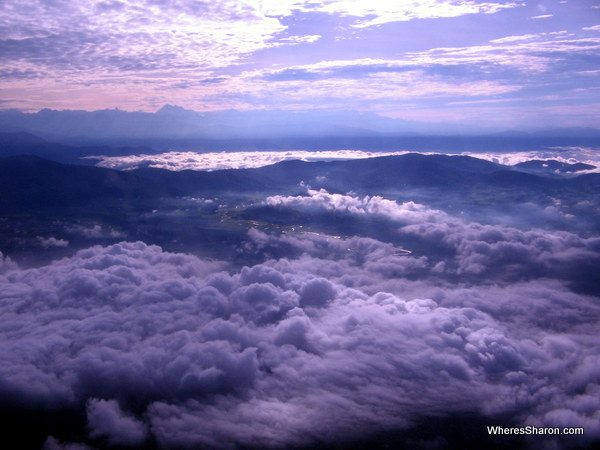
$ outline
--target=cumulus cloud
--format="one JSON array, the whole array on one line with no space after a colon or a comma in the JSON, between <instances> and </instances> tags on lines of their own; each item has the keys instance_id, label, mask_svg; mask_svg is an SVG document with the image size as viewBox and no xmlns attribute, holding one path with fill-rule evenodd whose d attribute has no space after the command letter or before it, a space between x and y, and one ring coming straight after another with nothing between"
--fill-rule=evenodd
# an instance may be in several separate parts
<instances>
[{"instance_id":1,"label":"cumulus cloud","mask_svg":"<svg viewBox=\"0 0 600 450\"><path fill-rule=\"evenodd\" d=\"M517 282L453 280L438 276L444 268L427 256L410 255L391 244L360 237L344 239L309 233L272 235L252 229L245 251L265 251L268 247L286 249L287 256L226 273L222 264L170 252L138 242L92 247L45 266L24 270L13 267L0 276L0 311L5 319L0 330L0 400L5 407L28 404L32 408L75 409L86 415L88 438L112 445L141 445L149 438L162 447L235 446L275 447L351 441L386 431L407 430L426 418L468 414L490 418L509 417L517 424L586 426L585 440L600 439L595 402L600 382L593 368L600 356L596 329L600 308L595 298L572 292L563 281L541 277ZM564 264L570 264L569 249L549 238L543 245L526 242L525 253L540 245ZM500 229L467 227L480 241L490 245L501 242ZM427 223L435 223L440 214L407 205L409 226L420 227L417 216L428 214ZM76 435L48 437L46 448L61 448L69 438L81 440ZM451 223L447 230L435 229L433 239L455 241ZM367 210L372 199L353 206ZM571 247L580 251L580 243L571 239ZM426 237L432 230L413 230ZM496 264L484 259L477 264Z\"/></svg>"},{"instance_id":2,"label":"cumulus cloud","mask_svg":"<svg viewBox=\"0 0 600 450\"><path fill-rule=\"evenodd\" d=\"M12 261L9 257L5 256L0 252L0 274L3 274L8 271L18 269L18 265Z\"/></svg>"},{"instance_id":3,"label":"cumulus cloud","mask_svg":"<svg viewBox=\"0 0 600 450\"><path fill-rule=\"evenodd\" d=\"M382 217L395 223L397 236L407 242L416 237L415 245L428 247L430 261L439 273L484 276L490 279L523 279L545 275L553 277L570 279L576 270L584 270L587 278L600 267L600 240L596 237L583 238L567 231L525 230L499 225L485 225L453 217L446 213L411 201L401 203L378 196L366 196L362 198L351 195L330 193L323 189L317 190L308 189L306 196L269 196L264 204L278 208L291 208L317 214L328 211L363 217ZM572 269L565 269L565 264L570 264Z\"/></svg>"},{"instance_id":4,"label":"cumulus cloud","mask_svg":"<svg viewBox=\"0 0 600 450\"><path fill-rule=\"evenodd\" d=\"M118 403L114 400L108 400L90 399L87 403L88 428L90 429L90 437L95 438L106 438L108 443L112 445L127 445L129 446L139 444L145 439L146 433L144 425L134 418L127 416L121 409Z\"/></svg>"},{"instance_id":5,"label":"cumulus cloud","mask_svg":"<svg viewBox=\"0 0 600 450\"><path fill-rule=\"evenodd\" d=\"M282 206L310 210L329 210L346 212L359 215L366 214L381 215L399 221L407 223L436 222L451 218L441 211L428 208L425 206L411 201L400 204L393 200L389 200L379 196L366 196L362 199L357 196L334 193L330 193L324 189L317 190L307 189L307 196L285 196L277 195L265 198L265 204L272 206Z\"/></svg>"}]
</instances>

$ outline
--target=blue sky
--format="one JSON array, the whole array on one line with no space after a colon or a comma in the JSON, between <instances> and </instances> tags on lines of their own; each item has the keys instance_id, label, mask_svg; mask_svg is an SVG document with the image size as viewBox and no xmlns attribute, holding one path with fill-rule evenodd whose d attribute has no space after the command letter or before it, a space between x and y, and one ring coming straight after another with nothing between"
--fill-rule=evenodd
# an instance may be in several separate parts
<instances>
[{"instance_id":1,"label":"blue sky","mask_svg":"<svg viewBox=\"0 0 600 450\"><path fill-rule=\"evenodd\" d=\"M485 1L463 0L420 0L400 1L370 0L277 0L249 1L117 0L100 1L21 0L0 3L0 107L36 111L43 108L92 110L108 108L153 111L168 103L199 111L230 109L369 111L388 117L418 121L469 124L477 126L600 126L600 4L593 0Z\"/></svg>"}]
</instances>

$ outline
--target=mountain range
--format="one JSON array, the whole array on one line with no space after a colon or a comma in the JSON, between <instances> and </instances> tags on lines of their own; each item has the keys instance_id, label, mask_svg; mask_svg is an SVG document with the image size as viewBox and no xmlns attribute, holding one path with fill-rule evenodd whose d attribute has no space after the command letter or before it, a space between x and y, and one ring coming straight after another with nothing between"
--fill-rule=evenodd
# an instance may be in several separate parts
<instances>
[{"instance_id":1,"label":"mountain range","mask_svg":"<svg viewBox=\"0 0 600 450\"><path fill-rule=\"evenodd\" d=\"M143 168L127 171L63 164L33 156L13 156L0 159L0 209L19 209L87 206L105 200L127 200L136 201L141 199L224 193L246 194L251 192L280 193L298 192L301 184L309 184L335 192L353 191L371 195L411 189L427 189L435 191L450 189L454 192L475 192L484 189L509 189L512 195L522 196L528 193L543 193L548 196L587 193L600 194L600 174L586 174L571 178L561 178L520 170L521 165L512 167L466 156L408 154L356 160L307 162L293 160L259 168L218 170L210 172L185 170L177 172L154 168Z\"/></svg>"},{"instance_id":2,"label":"mountain range","mask_svg":"<svg viewBox=\"0 0 600 450\"><path fill-rule=\"evenodd\" d=\"M278 146L293 145L307 146L314 145L313 140L325 138L338 140L323 145L347 145L348 139L357 138L365 140L361 145L413 145L423 138L430 138L424 143L440 145L439 139L446 140L450 137L466 139L476 145L483 136L488 144L495 141L536 143L541 140L559 145L565 139L575 140L578 145L600 141L600 130L593 128L560 128L529 130L474 129L455 124L441 125L384 117L372 113L344 111L331 112L317 111L308 112L251 110L247 111L228 110L204 112L198 112L167 104L154 113L121 111L117 109L90 111L44 109L34 113L26 113L16 110L0 110L0 132L28 132L61 142L98 143L116 142L121 144L129 142L146 143L153 141L167 141L171 144L183 141L197 146L210 144L209 140L248 141L267 139L267 145ZM243 142L247 149L249 142Z\"/></svg>"}]
</instances>

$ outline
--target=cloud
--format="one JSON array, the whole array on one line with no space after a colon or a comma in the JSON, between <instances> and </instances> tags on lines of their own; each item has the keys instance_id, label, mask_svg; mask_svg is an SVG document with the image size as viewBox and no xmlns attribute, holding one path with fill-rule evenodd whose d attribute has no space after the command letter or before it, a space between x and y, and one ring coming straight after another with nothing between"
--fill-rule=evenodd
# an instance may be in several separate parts
<instances>
[{"instance_id":1,"label":"cloud","mask_svg":"<svg viewBox=\"0 0 600 450\"><path fill-rule=\"evenodd\" d=\"M498 100L530 98L547 92L547 88L540 89L540 83L552 87L552 97L544 100L556 105L559 98L568 98L577 104L582 100L575 90L582 85L592 88L584 73L595 68L595 54L599 44L598 38L581 36L563 30L498 37L487 42L469 46L432 48L424 51L410 51L397 54L394 58L325 59L321 61L278 68L264 68L243 73L244 87L258 101L265 101L268 95L272 101L302 103L307 99L294 94L310 92L309 99L322 99L319 103L355 104L355 108L369 109L362 99L369 99L371 106L376 100L380 111L386 111L385 104L418 98L420 103L428 99L428 117L432 117L430 110L451 105L453 101L465 101L465 97L476 97L480 100Z\"/></svg>"},{"instance_id":2,"label":"cloud","mask_svg":"<svg viewBox=\"0 0 600 450\"><path fill-rule=\"evenodd\" d=\"M38 242L41 246L45 248L52 247L67 247L70 243L66 240L62 239L58 239L54 237L45 238L40 236L37 236L36 238Z\"/></svg>"},{"instance_id":3,"label":"cloud","mask_svg":"<svg viewBox=\"0 0 600 450\"><path fill-rule=\"evenodd\" d=\"M421 0L412 3L408 6L398 5L391 6L388 2L381 0L370 1L362 0L357 1L337 0L328 2L306 2L306 10L310 10L355 17L359 20L354 26L361 28L385 24L390 22L407 21L417 19L430 19L461 16L468 14L493 14L503 9L519 7L521 2L512 2L506 3L465 1L453 2L442 0Z\"/></svg>"},{"instance_id":4,"label":"cloud","mask_svg":"<svg viewBox=\"0 0 600 450\"><path fill-rule=\"evenodd\" d=\"M291 160L314 161L325 161L370 158L369 157L399 155L409 153L405 151L395 152L370 152L359 150L320 151L306 151L292 150L294 151L216 152L201 153L191 152L168 152L160 154L146 155L134 155L119 157L95 156L90 158L102 160L96 164L101 167L123 170L135 169L141 167L153 167L171 170L213 170L247 168L261 167L282 161Z\"/></svg>"},{"instance_id":5,"label":"cloud","mask_svg":"<svg viewBox=\"0 0 600 450\"><path fill-rule=\"evenodd\" d=\"M543 150L532 151L528 152L496 153L483 152L481 153L470 153L466 152L461 154L491 161L497 163L510 166L527 161L538 160L553 160L569 164L574 164L579 162L591 165L597 167L588 171L590 172L597 172L600 167L600 160L597 149L593 147L584 147L574 146L572 147L554 147Z\"/></svg>"},{"instance_id":6,"label":"cloud","mask_svg":"<svg viewBox=\"0 0 600 450\"><path fill-rule=\"evenodd\" d=\"M289 45L314 41L314 36L296 36L288 41L270 42L287 28L277 18L263 14L255 2L194 2L133 0L97 2L86 1L77 3L29 1L16 5L0 4L0 27L3 31L0 46L5 76L17 80L31 78L40 73L44 74L43 87L41 80L33 88L42 87L48 91L49 82L62 92L67 86L72 92L75 86L86 92L88 102L98 101L99 92L107 84L113 88L106 91L109 98L126 97L123 87L140 92L192 80L217 78L213 72L214 68L239 63L240 59L255 51L277 45ZM92 92L85 89L91 85L97 89ZM24 85L15 83L15 89L19 90Z\"/></svg>"},{"instance_id":7,"label":"cloud","mask_svg":"<svg viewBox=\"0 0 600 450\"><path fill-rule=\"evenodd\" d=\"M533 14L524 2L421 0L399 5L383 1L227 1L199 2L133 0L71 3L28 0L15 5L0 4L0 59L4 65L0 73L10 106L26 110L82 108L89 109L120 107L129 110L152 110L162 104L175 102L201 110L235 109L362 110L439 122L459 120L497 125L500 117L506 126L548 123L544 118L552 116L556 124L594 124L594 108L589 97L577 89L595 89L595 78L589 74L597 65L598 43L582 9L570 4L564 31L543 31L526 29L543 20L528 20ZM453 30L460 29L465 21L487 24L465 38L458 39ZM444 45L422 30L434 21L439 22ZM508 100L519 102L512 111L486 102ZM500 27L516 24L514 36L504 36ZM396 37L415 30L414 39L395 43ZM284 50L294 45L294 57ZM354 43L340 48L342 41ZM480 103L463 103L470 98Z\"/></svg>"},{"instance_id":8,"label":"cloud","mask_svg":"<svg viewBox=\"0 0 600 450\"><path fill-rule=\"evenodd\" d=\"M349 150L315 151L302 151L298 150L286 151L210 152L205 153L189 152L169 152L149 155L107 156L98 155L89 158L99 160L96 166L120 170L131 170L143 167L153 167L176 171L185 170L215 170L262 167L282 161L292 160L311 161L326 161L360 159L385 156L402 155L415 151L374 152L347 149ZM554 160L570 164L580 162L597 167L581 173L598 171L600 167L600 161L597 150L592 147L557 147L539 151L504 153L484 152L462 152L461 155L482 159L509 166L528 161L537 160ZM434 152L416 152L420 154L441 154Z\"/></svg>"},{"instance_id":9,"label":"cloud","mask_svg":"<svg viewBox=\"0 0 600 450\"><path fill-rule=\"evenodd\" d=\"M600 381L593 369L600 356L596 327L600 312L596 298L572 292L565 282L544 274L514 281L502 277L469 279L467 268L474 263L502 273L511 269L498 264L499 259L516 255L533 267L555 259L563 268L599 251L598 242L563 233L541 233L463 223L440 212L411 204L401 205L378 198L358 199L331 197L320 191L317 196L328 206L354 214L378 214L409 225L408 233L452 246L456 253L439 262L434 255L409 255L391 244L360 237L341 239L311 233L271 235L252 229L245 251L258 252L279 248L285 256L239 270L223 271L223 264L169 252L139 242L92 247L39 268L19 269L13 266L0 277L0 312L6 320L0 330L0 400L6 408L29 404L29 408L74 409L87 417L87 438L109 445L144 445L150 438L164 448L184 446L241 446L270 447L342 443L393 430L407 430L426 418L473 414L488 418L509 417L514 423L553 426L557 424L585 424L587 441L600 438L594 403ZM46 445L82 438L82 430L73 430L74 434L54 435ZM520 246L521 250L506 250L507 245ZM476 254L486 258L469 261Z\"/></svg>"},{"instance_id":10,"label":"cloud","mask_svg":"<svg viewBox=\"0 0 600 450\"><path fill-rule=\"evenodd\" d=\"M321 14L336 20L342 18L354 27L367 28L391 22L461 16L467 14L492 14L504 9L515 9L520 3L427 0L413 1L409 7L391 7L385 2L344 1L324 2L293 0L282 2L195 2L138 0L67 3L61 2L45 3L31 0L15 6L0 6L0 29L5 30L0 45L5 77L15 81L9 90L13 96L31 99L35 92L63 92L62 98L44 94L44 106L62 108L76 98L79 104L112 107L116 104L133 110L140 107L127 95L134 89L146 108L152 108L162 97L163 103L179 99L204 109L247 108L276 103L283 105L306 102L294 95L295 88L276 90L278 95L271 95L274 86L269 84L269 77L282 81L299 72L291 67L274 74L265 73L261 83L247 77L235 67L249 63L248 58L256 52L276 49L282 46L320 43L331 30L320 28L305 33L302 26L292 27L298 15ZM424 84L419 77L393 77L389 69L388 78L371 87L367 97L384 99L397 90L403 99L425 92L468 95L472 92L497 94L505 91L502 86L474 83L470 89L448 85L434 80ZM358 85L335 89L326 83L313 89L325 97L349 91L342 98L346 101L357 98ZM351 67L339 74L346 77L361 77ZM402 88L408 83L420 84L413 95L411 89ZM23 81L32 77L40 80L23 85ZM321 47L327 54L330 43L324 42ZM222 80L218 83L207 83L202 80ZM168 99L162 91L171 91ZM55 86L48 90L49 81ZM186 92L173 93L174 89Z\"/></svg>"},{"instance_id":11,"label":"cloud","mask_svg":"<svg viewBox=\"0 0 600 450\"><path fill-rule=\"evenodd\" d=\"M480 4L470 1L454 2L423 0L416 2L409 8L390 8L386 2L358 2L338 1L325 3L293 0L282 2L182 2L177 0L161 1L116 1L67 3L61 2L46 3L31 0L15 5L0 6L0 26L5 30L2 55L5 61L28 60L35 63L36 67L50 69L50 76L60 70L82 70L90 74L117 68L122 71L152 71L161 69L215 67L237 62L241 57L255 51L274 46L316 42L320 35L286 35L282 19L298 12L315 12L356 17L362 27L394 21L421 18L452 17L475 13L494 13L502 9L516 7L517 3L504 4L489 2Z\"/></svg>"},{"instance_id":12,"label":"cloud","mask_svg":"<svg viewBox=\"0 0 600 450\"><path fill-rule=\"evenodd\" d=\"M378 196L366 196L362 198L350 195L330 193L323 189L318 191L309 189L306 196L272 196L265 199L265 204L277 208L290 208L314 214L329 211L363 217L369 216L386 218L396 224L396 236L407 242L411 236L426 244L430 254L428 266L441 276L481 276L489 280L520 280L543 276L569 280L574 283L584 272L586 281L600 266L599 241L597 237L583 238L566 231L531 230L525 231L511 227L495 225L484 225L455 218L442 211L409 201L401 204ZM379 261L376 272L386 272L385 265ZM568 261L573 269L564 269Z\"/></svg>"},{"instance_id":13,"label":"cloud","mask_svg":"<svg viewBox=\"0 0 600 450\"><path fill-rule=\"evenodd\" d=\"M491 40L488 45L481 45L452 48L448 47L431 49L423 52L407 52L397 59L385 59L367 58L352 60L326 60L311 64L293 66L263 75L270 81L285 80L312 76L311 80L320 77L349 77L369 74L433 69L445 66L472 66L474 72L478 67L484 72L504 66L521 71L542 71L548 69L548 64L558 61L557 57L568 57L573 54L588 54L588 50L598 48L598 40L590 37L576 37L571 33L564 31L508 36Z\"/></svg>"},{"instance_id":14,"label":"cloud","mask_svg":"<svg viewBox=\"0 0 600 450\"><path fill-rule=\"evenodd\" d=\"M265 204L272 206L282 206L307 210L326 210L341 211L359 215L364 214L382 215L391 219L407 223L435 222L449 219L449 216L441 211L433 210L411 201L399 205L395 200L388 200L379 196L366 196L362 199L354 196L334 193L331 194L324 189L318 191L309 189L307 196L282 196L278 195L267 197Z\"/></svg>"},{"instance_id":15,"label":"cloud","mask_svg":"<svg viewBox=\"0 0 600 450\"><path fill-rule=\"evenodd\" d=\"M243 90L262 102L269 96L272 101L299 104L310 102L315 105L315 99L322 99L319 103L354 105L355 109L368 110L366 102L378 101L379 106L417 98L426 99L501 95L520 90L522 86L505 74L490 70L486 65L495 64L490 61L470 61L457 59L444 61L433 58L426 59L415 55L406 54L395 60L378 60L369 58L354 60L330 60L306 65L290 66L279 70L265 69L245 72L240 75L244 82ZM493 66L496 70L503 67ZM282 89L273 89L278 86Z\"/></svg>"},{"instance_id":16,"label":"cloud","mask_svg":"<svg viewBox=\"0 0 600 450\"><path fill-rule=\"evenodd\" d=\"M410 54L414 63L463 64L480 64L487 63L495 65L509 67L525 73L546 72L552 72L556 69L564 70L560 63L577 55L584 57L589 55L588 51L599 48L600 40L586 37L577 37L565 31L560 31L507 37L491 40L489 45L483 45L458 48L446 48L432 49L426 52L417 52ZM577 70L577 67L571 67L570 70Z\"/></svg>"},{"instance_id":17,"label":"cloud","mask_svg":"<svg viewBox=\"0 0 600 450\"><path fill-rule=\"evenodd\" d=\"M91 450L92 448L88 446L83 444L73 443L62 443L60 442L52 436L49 436L44 443L42 450Z\"/></svg>"},{"instance_id":18,"label":"cloud","mask_svg":"<svg viewBox=\"0 0 600 450\"><path fill-rule=\"evenodd\" d=\"M111 445L124 445L129 446L139 444L144 441L146 434L146 430L143 424L134 418L127 416L121 409L118 403L114 400L106 400L90 399L87 403L88 426L90 430L90 437L95 438L107 437L107 442Z\"/></svg>"},{"instance_id":19,"label":"cloud","mask_svg":"<svg viewBox=\"0 0 600 450\"><path fill-rule=\"evenodd\" d=\"M12 261L9 257L5 256L0 252L0 275L5 273L11 270L14 270L18 268L17 264Z\"/></svg>"},{"instance_id":20,"label":"cloud","mask_svg":"<svg viewBox=\"0 0 600 450\"><path fill-rule=\"evenodd\" d=\"M73 225L69 225L64 228L66 232L75 234L75 235L93 239L113 238L125 238L125 233L116 230L110 227L105 226L97 224L91 225L83 225L75 224Z\"/></svg>"}]
</instances>

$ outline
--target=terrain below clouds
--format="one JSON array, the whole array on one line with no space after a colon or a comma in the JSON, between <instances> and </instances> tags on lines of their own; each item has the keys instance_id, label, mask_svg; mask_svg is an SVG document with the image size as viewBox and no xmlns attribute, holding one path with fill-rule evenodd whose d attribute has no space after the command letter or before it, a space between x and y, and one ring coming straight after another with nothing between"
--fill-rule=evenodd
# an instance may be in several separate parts
<instances>
[{"instance_id":1,"label":"terrain below clouds","mask_svg":"<svg viewBox=\"0 0 600 450\"><path fill-rule=\"evenodd\" d=\"M251 169L176 172L152 168L123 171L61 164L30 156L0 159L0 251L0 409L9 434L29 447L62 448L377 448L591 448L600 441L599 365L600 284L599 175L562 161L514 167L464 156L406 154L350 161L287 161ZM585 428L585 436L487 436L487 425Z\"/></svg>"},{"instance_id":2,"label":"terrain below clouds","mask_svg":"<svg viewBox=\"0 0 600 450\"><path fill-rule=\"evenodd\" d=\"M261 262L238 250L250 228L276 232L300 230L348 236L357 235L398 243L398 233L385 222L385 215L340 215L340 209L313 211L275 208L264 199L279 196L308 196L307 189L323 189L332 195L353 196L360 199L379 197L399 203L414 202L465 220L490 225L503 225L524 230L533 228L561 230L587 237L597 235L600 218L600 175L566 162L506 166L496 162L464 156L406 154L374 158L330 161L284 161L264 167L207 171L176 171L148 168L124 171L61 164L31 156L16 156L0 159L0 230L0 250L27 266L72 254L77 249L96 244L110 244L124 239L157 244L168 250L194 253L202 256L233 261L240 265Z\"/></svg>"}]
</instances>

